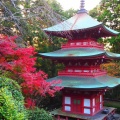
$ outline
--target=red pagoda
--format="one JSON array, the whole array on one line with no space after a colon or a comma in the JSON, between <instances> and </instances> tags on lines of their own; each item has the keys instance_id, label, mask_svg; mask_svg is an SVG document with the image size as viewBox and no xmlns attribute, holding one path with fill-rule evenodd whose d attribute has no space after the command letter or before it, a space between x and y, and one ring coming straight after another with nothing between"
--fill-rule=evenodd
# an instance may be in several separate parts
<instances>
[{"instance_id":1,"label":"red pagoda","mask_svg":"<svg viewBox=\"0 0 120 120\"><path fill-rule=\"evenodd\" d=\"M117 54L109 52L104 50L104 46L97 42L97 39L103 37L118 36L119 32L113 30L103 25L103 23L97 21L90 16L89 16L87 12L84 8L84 0L81 0L81 8L77 13L76 15L65 21L51 27L44 29L45 32L50 35L66 38L68 39L67 43L62 45L60 50L54 51L55 52L43 53L39 53L42 57L51 59L54 61L58 61L59 63L63 63L65 66L64 70L58 72L58 76L51 78L47 80L49 82L55 80L61 80L62 82L57 86L61 86L63 87L62 94L62 108L58 109L55 110L51 112L54 116L56 120L106 120L114 114L115 110L115 108L109 107L104 107L103 104L104 100L103 99L104 92L120 84L120 78L118 78L112 77L107 75L106 71L102 70L100 67L101 64L113 59L118 59L120 58L120 54Z\"/></svg>"}]
</instances>

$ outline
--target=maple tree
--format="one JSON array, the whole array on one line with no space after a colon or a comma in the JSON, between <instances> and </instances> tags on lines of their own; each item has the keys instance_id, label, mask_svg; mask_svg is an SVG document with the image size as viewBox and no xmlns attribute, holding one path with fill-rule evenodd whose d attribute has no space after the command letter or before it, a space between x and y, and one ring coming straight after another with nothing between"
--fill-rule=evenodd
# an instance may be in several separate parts
<instances>
[{"instance_id":1,"label":"maple tree","mask_svg":"<svg viewBox=\"0 0 120 120\"><path fill-rule=\"evenodd\" d=\"M14 36L9 37L7 36L1 35L0 38L0 64L1 74L7 73L6 75L11 78L17 81L20 85L22 89L23 94L25 97L25 106L29 108L33 108L36 104L36 96L40 95L41 96L46 96L48 93L50 96L54 96L54 93L61 90L62 89L61 87L57 87L56 84L58 84L62 81L55 82L57 81L50 82L46 82L45 79L47 78L47 74L40 70L38 72L35 67L35 62L36 58L34 56L36 53L34 48L33 47L23 48L17 47L19 46L15 43L15 39L18 37ZM54 87L51 87L52 86Z\"/></svg>"},{"instance_id":2,"label":"maple tree","mask_svg":"<svg viewBox=\"0 0 120 120\"><path fill-rule=\"evenodd\" d=\"M107 71L108 75L118 77L120 77L120 71L119 73L120 69L120 62L116 61L110 61L112 62L102 64L101 67L103 69Z\"/></svg>"}]
</instances>

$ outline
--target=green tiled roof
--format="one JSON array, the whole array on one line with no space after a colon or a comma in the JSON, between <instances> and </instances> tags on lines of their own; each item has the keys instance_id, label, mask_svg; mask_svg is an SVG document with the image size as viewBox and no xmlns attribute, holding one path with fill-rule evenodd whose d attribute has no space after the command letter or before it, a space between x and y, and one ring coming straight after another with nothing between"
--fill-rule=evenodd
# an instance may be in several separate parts
<instances>
[{"instance_id":1,"label":"green tiled roof","mask_svg":"<svg viewBox=\"0 0 120 120\"><path fill-rule=\"evenodd\" d=\"M99 22L90 16L86 13L81 13L77 14L70 18L69 19L57 24L57 25L52 26L44 29L44 30L47 34L51 34L55 36L63 37L67 37L66 36L71 34L72 33L73 35L76 31L76 35L77 34L83 33L84 30L86 33L89 29L91 33L92 31L93 30L98 31L98 32L95 33L100 36L100 37L111 36L115 36L120 33L107 27L102 24L104 23ZM101 30L101 34L99 35L99 30Z\"/></svg>"},{"instance_id":2,"label":"green tiled roof","mask_svg":"<svg viewBox=\"0 0 120 120\"><path fill-rule=\"evenodd\" d=\"M77 49L73 48L72 49L70 48L68 49L61 49L53 52L43 53L39 53L39 55L49 58L85 58L90 57L99 56L103 55L109 58L120 58L120 54L113 53L105 51L100 49L94 48L75 48Z\"/></svg>"},{"instance_id":3,"label":"green tiled roof","mask_svg":"<svg viewBox=\"0 0 120 120\"><path fill-rule=\"evenodd\" d=\"M57 80L55 81L61 80L61 84L56 85L59 86L61 86L65 88L73 88L86 89L90 89L105 88L112 88L120 84L120 78L117 78L106 75L102 76L96 77L85 77L69 76L59 76L52 78L51 78L46 81L51 82L49 81Z\"/></svg>"},{"instance_id":4,"label":"green tiled roof","mask_svg":"<svg viewBox=\"0 0 120 120\"><path fill-rule=\"evenodd\" d=\"M97 20L94 19L86 13L82 13L80 14L76 14L76 15L72 17L67 20L60 23L51 27L43 29L46 31L55 31L53 32L64 31L74 30L85 29L90 28L101 25L102 23L97 21Z\"/></svg>"}]
</instances>

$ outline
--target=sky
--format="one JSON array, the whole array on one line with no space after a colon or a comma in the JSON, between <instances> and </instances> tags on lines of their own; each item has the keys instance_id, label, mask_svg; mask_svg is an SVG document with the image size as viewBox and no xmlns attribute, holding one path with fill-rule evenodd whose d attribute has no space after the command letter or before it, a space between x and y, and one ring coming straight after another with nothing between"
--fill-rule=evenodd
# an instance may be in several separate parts
<instances>
[{"instance_id":1,"label":"sky","mask_svg":"<svg viewBox=\"0 0 120 120\"><path fill-rule=\"evenodd\" d=\"M80 0L57 0L61 5L64 10L67 10L71 8L75 9L75 10L80 8ZM90 10L94 8L95 6L99 5L99 4L101 0L85 0L85 9L89 11Z\"/></svg>"}]
</instances>

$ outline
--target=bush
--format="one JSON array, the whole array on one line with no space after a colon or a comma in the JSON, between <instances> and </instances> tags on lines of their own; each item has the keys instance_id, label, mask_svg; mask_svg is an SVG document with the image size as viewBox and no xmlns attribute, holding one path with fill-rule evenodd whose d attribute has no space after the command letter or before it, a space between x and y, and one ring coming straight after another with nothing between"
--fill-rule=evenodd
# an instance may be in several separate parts
<instances>
[{"instance_id":1,"label":"bush","mask_svg":"<svg viewBox=\"0 0 120 120\"><path fill-rule=\"evenodd\" d=\"M27 120L27 113L25 108L24 107L24 99L21 93L19 85L14 81L10 79L4 77L0 77L0 120Z\"/></svg>"},{"instance_id":2,"label":"bush","mask_svg":"<svg viewBox=\"0 0 120 120\"><path fill-rule=\"evenodd\" d=\"M32 110L28 110L29 112L29 120L53 120L52 116L47 112L43 109L35 108L37 109Z\"/></svg>"}]
</instances>

